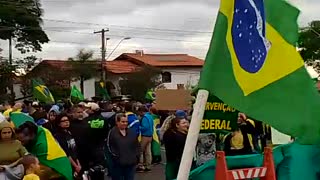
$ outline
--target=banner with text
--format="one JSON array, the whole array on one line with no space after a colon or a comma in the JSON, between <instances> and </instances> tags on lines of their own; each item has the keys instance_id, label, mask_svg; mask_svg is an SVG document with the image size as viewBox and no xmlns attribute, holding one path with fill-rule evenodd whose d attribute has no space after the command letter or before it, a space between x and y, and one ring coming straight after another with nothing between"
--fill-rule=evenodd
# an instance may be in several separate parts
<instances>
[{"instance_id":1,"label":"banner with text","mask_svg":"<svg viewBox=\"0 0 320 180\"><path fill-rule=\"evenodd\" d=\"M225 133L229 131L229 132L237 128L237 123L238 111L230 106L221 101L220 99L215 96L211 95L210 95L207 101L206 107L203 120L202 122L201 129L200 133Z\"/></svg>"}]
</instances>

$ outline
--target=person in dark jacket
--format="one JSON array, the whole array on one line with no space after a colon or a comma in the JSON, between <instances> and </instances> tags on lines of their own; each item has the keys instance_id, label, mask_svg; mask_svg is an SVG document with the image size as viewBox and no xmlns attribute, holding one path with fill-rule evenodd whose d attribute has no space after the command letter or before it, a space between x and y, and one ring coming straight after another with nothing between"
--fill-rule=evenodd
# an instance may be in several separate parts
<instances>
[{"instance_id":1,"label":"person in dark jacket","mask_svg":"<svg viewBox=\"0 0 320 180\"><path fill-rule=\"evenodd\" d=\"M91 102L87 104L88 109L87 112L89 115L89 117L85 118L85 121L87 121L90 127L90 134L89 139L90 137L90 142L91 148L90 146L91 152L91 164L94 166L98 165L102 165L105 166L105 161L106 159L104 151L105 140L107 139L108 134L110 127L108 121L101 114L101 110L99 105Z\"/></svg>"},{"instance_id":2,"label":"person in dark jacket","mask_svg":"<svg viewBox=\"0 0 320 180\"><path fill-rule=\"evenodd\" d=\"M84 120L83 119L83 109L77 106L73 106L71 109L70 115L72 116L69 129L74 138L77 145L77 152L80 163L82 166L82 171L88 170L89 169L90 159L90 142L89 138L90 128L89 123Z\"/></svg>"},{"instance_id":3,"label":"person in dark jacket","mask_svg":"<svg viewBox=\"0 0 320 180\"><path fill-rule=\"evenodd\" d=\"M74 174L75 177L79 177L81 169L82 168L78 159L77 154L77 148L74 137L73 136L69 130L68 130L70 126L70 122L69 118L65 113L61 113L61 114L57 116L56 120L57 126L56 133L54 136L63 150L64 150L71 163Z\"/></svg>"},{"instance_id":4,"label":"person in dark jacket","mask_svg":"<svg viewBox=\"0 0 320 180\"><path fill-rule=\"evenodd\" d=\"M138 162L140 154L139 143L136 134L133 130L128 128L128 120L125 114L119 113L116 117L116 124L118 125L110 130L107 140L107 144L108 150L111 155L112 159L112 173L111 175L113 180L133 180L135 173L135 168Z\"/></svg>"},{"instance_id":5,"label":"person in dark jacket","mask_svg":"<svg viewBox=\"0 0 320 180\"><path fill-rule=\"evenodd\" d=\"M238 129L237 129L228 135L226 137L224 141L224 150L227 156L232 156L241 155L252 154L253 152L254 147L252 146L253 144L249 138L249 135L256 135L256 130L255 128L247 118L245 114L241 113L239 113L238 120Z\"/></svg>"},{"instance_id":6,"label":"person in dark jacket","mask_svg":"<svg viewBox=\"0 0 320 180\"><path fill-rule=\"evenodd\" d=\"M168 130L164 133L163 140L165 146L166 152L166 157L167 161L166 166L166 180L169 180L176 179L178 172L186 140L189 126L189 123L185 118L181 117L176 117L176 118L172 120L171 124Z\"/></svg>"}]
</instances>

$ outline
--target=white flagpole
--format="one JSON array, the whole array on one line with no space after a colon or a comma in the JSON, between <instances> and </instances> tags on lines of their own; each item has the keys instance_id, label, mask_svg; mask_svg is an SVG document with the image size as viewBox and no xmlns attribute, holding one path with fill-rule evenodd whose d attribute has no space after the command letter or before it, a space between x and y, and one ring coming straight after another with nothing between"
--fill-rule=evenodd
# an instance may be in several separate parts
<instances>
[{"instance_id":1,"label":"white flagpole","mask_svg":"<svg viewBox=\"0 0 320 180\"><path fill-rule=\"evenodd\" d=\"M177 180L188 180L191 167L195 150L196 145L197 143L201 125L204 114L207 101L209 94L210 93L206 90L199 90L197 96L196 102L195 103L191 121L187 137L186 142L183 153L182 158L179 169Z\"/></svg>"}]
</instances>

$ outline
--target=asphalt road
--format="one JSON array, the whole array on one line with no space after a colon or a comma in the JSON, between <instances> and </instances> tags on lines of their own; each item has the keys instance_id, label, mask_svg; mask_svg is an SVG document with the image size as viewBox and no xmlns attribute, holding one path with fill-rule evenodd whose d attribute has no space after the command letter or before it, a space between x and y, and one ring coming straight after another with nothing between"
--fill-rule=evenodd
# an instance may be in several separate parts
<instances>
[{"instance_id":1,"label":"asphalt road","mask_svg":"<svg viewBox=\"0 0 320 180\"><path fill-rule=\"evenodd\" d=\"M152 167L152 171L147 173L137 173L135 179L138 180L165 180L165 161L166 163L165 154L165 150L163 146L161 149L162 163L157 165L155 165Z\"/></svg>"},{"instance_id":2,"label":"asphalt road","mask_svg":"<svg viewBox=\"0 0 320 180\"><path fill-rule=\"evenodd\" d=\"M135 178L135 180L165 180L165 172L164 167L166 167L162 164L157 165L153 166L151 172L141 173L136 173ZM111 178L107 176L105 176L105 180L111 180Z\"/></svg>"},{"instance_id":3,"label":"asphalt road","mask_svg":"<svg viewBox=\"0 0 320 180\"><path fill-rule=\"evenodd\" d=\"M152 172L140 173L136 173L135 180L165 180L165 151L163 147L162 148L162 163L157 165L153 165L151 171ZM111 178L108 178L106 175L105 180L111 180Z\"/></svg>"},{"instance_id":4,"label":"asphalt road","mask_svg":"<svg viewBox=\"0 0 320 180\"><path fill-rule=\"evenodd\" d=\"M151 172L143 173L138 173L136 174L136 178L134 179L139 180L165 180L165 166L162 164L158 164L160 165L156 165L152 167L152 171Z\"/></svg>"}]
</instances>

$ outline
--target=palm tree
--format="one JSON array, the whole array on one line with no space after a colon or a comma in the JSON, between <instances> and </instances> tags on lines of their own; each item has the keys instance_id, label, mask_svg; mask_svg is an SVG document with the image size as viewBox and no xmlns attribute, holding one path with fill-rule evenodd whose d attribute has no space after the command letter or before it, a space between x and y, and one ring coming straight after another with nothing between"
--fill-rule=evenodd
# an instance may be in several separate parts
<instances>
[{"instance_id":1,"label":"palm tree","mask_svg":"<svg viewBox=\"0 0 320 180\"><path fill-rule=\"evenodd\" d=\"M89 50L81 49L78 53L74 58L68 58L68 60L71 65L72 72L73 76L76 80L80 80L80 89L83 94L84 94L84 81L90 79L95 76L96 72L97 72L98 64L93 58L93 53L95 53L91 50Z\"/></svg>"}]
</instances>

